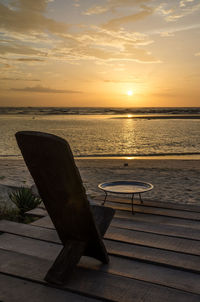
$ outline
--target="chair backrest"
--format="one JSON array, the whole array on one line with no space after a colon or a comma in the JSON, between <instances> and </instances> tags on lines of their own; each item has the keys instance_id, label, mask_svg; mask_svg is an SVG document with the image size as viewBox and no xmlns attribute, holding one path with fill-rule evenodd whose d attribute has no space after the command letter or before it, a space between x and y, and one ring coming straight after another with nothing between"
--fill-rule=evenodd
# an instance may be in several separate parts
<instances>
[{"instance_id":1,"label":"chair backrest","mask_svg":"<svg viewBox=\"0 0 200 302\"><path fill-rule=\"evenodd\" d=\"M34 180L40 195L64 246L67 240L81 240L86 241L94 237L99 236L99 232L96 226L79 172L76 166L71 149L67 141L54 135L40 132L30 131L21 131L16 133L16 138L27 166Z\"/></svg>"}]
</instances>

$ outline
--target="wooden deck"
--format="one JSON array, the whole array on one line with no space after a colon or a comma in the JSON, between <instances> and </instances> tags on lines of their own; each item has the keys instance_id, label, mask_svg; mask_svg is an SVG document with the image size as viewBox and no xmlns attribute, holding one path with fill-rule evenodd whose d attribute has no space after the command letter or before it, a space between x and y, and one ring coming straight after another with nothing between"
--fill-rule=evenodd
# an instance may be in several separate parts
<instances>
[{"instance_id":1,"label":"wooden deck","mask_svg":"<svg viewBox=\"0 0 200 302\"><path fill-rule=\"evenodd\" d=\"M0 221L0 302L15 301L46 301L95 302L99 301L142 302L200 302L200 206L178 205L170 203L166 204L159 202L145 201L142 206L136 201L134 217L131 213L131 206L129 200L109 197L107 205L116 208L116 214L105 236L104 242L109 253L110 261L109 265L102 265L94 259L82 257L79 265L75 270L65 288L56 288L48 286L43 279L48 269L61 249L60 241L45 210L38 208L31 212L42 217L31 225L15 223L8 221ZM100 196L95 202L100 202Z\"/></svg>"}]
</instances>

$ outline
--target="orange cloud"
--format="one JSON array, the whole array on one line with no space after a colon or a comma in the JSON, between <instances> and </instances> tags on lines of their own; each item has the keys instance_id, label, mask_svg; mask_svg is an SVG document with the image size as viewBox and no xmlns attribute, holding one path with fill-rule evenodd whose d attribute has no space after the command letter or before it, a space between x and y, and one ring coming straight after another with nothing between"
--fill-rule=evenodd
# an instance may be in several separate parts
<instances>
[{"instance_id":1,"label":"orange cloud","mask_svg":"<svg viewBox=\"0 0 200 302\"><path fill-rule=\"evenodd\" d=\"M83 12L83 14L88 15L90 15L101 14L110 10L110 11L114 11L118 8L123 7L134 7L138 5L142 5L144 3L152 1L153 0L134 0L136 1L130 0L107 0L107 3L103 6L93 6L87 9L87 10Z\"/></svg>"},{"instance_id":2,"label":"orange cloud","mask_svg":"<svg viewBox=\"0 0 200 302\"><path fill-rule=\"evenodd\" d=\"M83 93L79 91L69 90L63 90L55 89L39 86L34 86L36 87L31 87L17 88L13 88L9 89L12 91L29 92L33 93L31 92L42 93L71 93L69 94L74 93Z\"/></svg>"},{"instance_id":3,"label":"orange cloud","mask_svg":"<svg viewBox=\"0 0 200 302\"><path fill-rule=\"evenodd\" d=\"M154 9L145 7L146 8L142 11L138 13L122 17L118 18L115 18L106 23L103 27L109 29L114 30L118 29L121 25L132 22L135 22L145 18L150 15L154 12Z\"/></svg>"},{"instance_id":4,"label":"orange cloud","mask_svg":"<svg viewBox=\"0 0 200 302\"><path fill-rule=\"evenodd\" d=\"M42 51L35 49L25 45L22 46L21 44L13 43L12 45L10 44L1 45L0 49L0 53L3 54L9 54L13 53L15 54L32 55L42 55L43 53Z\"/></svg>"},{"instance_id":5,"label":"orange cloud","mask_svg":"<svg viewBox=\"0 0 200 302\"><path fill-rule=\"evenodd\" d=\"M32 34L39 32L43 33L44 31L48 31L52 33L65 33L68 27L65 23L58 22L43 15L44 11L46 7L46 1L44 0L35 1L31 0L27 1L21 0L15 3L19 4L17 6L18 9L12 9L0 3L0 28L6 30L14 32L20 32L25 33L32 32Z\"/></svg>"}]
</instances>

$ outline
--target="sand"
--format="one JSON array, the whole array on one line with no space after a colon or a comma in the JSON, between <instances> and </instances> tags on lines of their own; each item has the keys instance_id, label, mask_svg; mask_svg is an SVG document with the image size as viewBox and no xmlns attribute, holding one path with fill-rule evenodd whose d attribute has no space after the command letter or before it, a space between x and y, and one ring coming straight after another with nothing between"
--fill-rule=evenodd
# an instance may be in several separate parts
<instances>
[{"instance_id":1,"label":"sand","mask_svg":"<svg viewBox=\"0 0 200 302\"><path fill-rule=\"evenodd\" d=\"M92 197L102 194L102 192L98 188L98 184L106 181L123 180L138 180L152 183L155 188L151 191L143 194L143 199L157 201L200 205L200 160L186 160L164 159L117 159L111 158L103 159L90 159L76 159L76 163L79 168L87 193ZM5 189L8 186L14 186L16 187L25 186L29 187L34 183L22 159L0 159L0 203L5 203Z\"/></svg>"}]
</instances>

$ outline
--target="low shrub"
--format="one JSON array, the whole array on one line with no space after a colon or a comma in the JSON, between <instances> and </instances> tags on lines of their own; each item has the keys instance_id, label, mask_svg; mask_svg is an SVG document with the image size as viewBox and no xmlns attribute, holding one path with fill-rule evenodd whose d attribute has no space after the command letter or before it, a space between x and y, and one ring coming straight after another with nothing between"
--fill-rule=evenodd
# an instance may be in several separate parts
<instances>
[{"instance_id":1,"label":"low shrub","mask_svg":"<svg viewBox=\"0 0 200 302\"><path fill-rule=\"evenodd\" d=\"M19 211L18 213L19 219L19 220L23 221L25 220L26 212L31 210L38 206L42 201L41 198L37 197L38 196L33 195L30 189L25 187L22 187L17 190L9 194L9 196L11 200L17 207Z\"/></svg>"}]
</instances>

